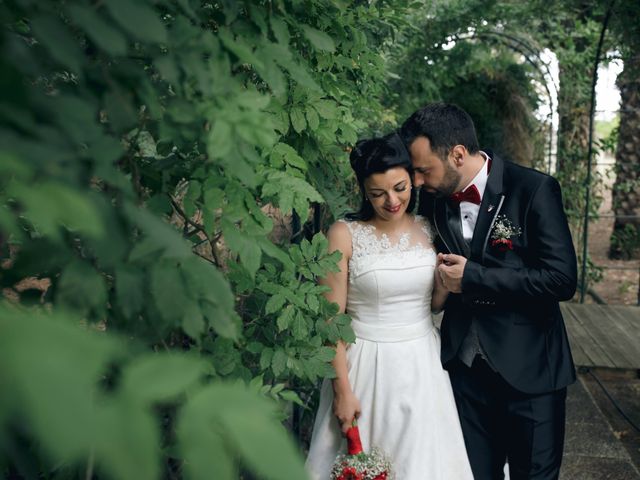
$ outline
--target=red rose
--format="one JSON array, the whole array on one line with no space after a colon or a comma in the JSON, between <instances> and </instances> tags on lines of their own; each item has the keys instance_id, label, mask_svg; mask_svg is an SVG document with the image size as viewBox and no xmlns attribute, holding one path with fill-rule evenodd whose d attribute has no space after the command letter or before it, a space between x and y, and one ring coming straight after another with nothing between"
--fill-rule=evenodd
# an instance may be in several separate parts
<instances>
[{"instance_id":1,"label":"red rose","mask_svg":"<svg viewBox=\"0 0 640 480\"><path fill-rule=\"evenodd\" d=\"M355 468L356 467L345 467L342 472L342 473L338 479L339 480L363 480L363 475L359 474Z\"/></svg>"},{"instance_id":2,"label":"red rose","mask_svg":"<svg viewBox=\"0 0 640 480\"><path fill-rule=\"evenodd\" d=\"M387 480L387 472L383 472L375 477L374 478L373 480Z\"/></svg>"},{"instance_id":3,"label":"red rose","mask_svg":"<svg viewBox=\"0 0 640 480\"><path fill-rule=\"evenodd\" d=\"M500 252L505 252L509 250L513 250L513 242L509 239L494 239L491 244L493 247L497 247Z\"/></svg>"},{"instance_id":4,"label":"red rose","mask_svg":"<svg viewBox=\"0 0 640 480\"><path fill-rule=\"evenodd\" d=\"M363 449L360 437L358 426L357 425L349 428L346 433L348 452L349 455L356 455L363 452Z\"/></svg>"}]
</instances>

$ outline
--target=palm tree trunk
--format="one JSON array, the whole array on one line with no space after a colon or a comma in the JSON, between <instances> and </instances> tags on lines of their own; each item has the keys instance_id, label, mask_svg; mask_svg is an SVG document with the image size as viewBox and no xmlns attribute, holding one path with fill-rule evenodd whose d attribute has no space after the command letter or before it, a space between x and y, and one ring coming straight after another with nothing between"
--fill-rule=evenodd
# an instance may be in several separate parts
<instances>
[{"instance_id":1,"label":"palm tree trunk","mask_svg":"<svg viewBox=\"0 0 640 480\"><path fill-rule=\"evenodd\" d=\"M621 93L620 124L615 160L616 179L613 188L613 207L616 218L611 238L609 254L610 258L620 258L625 259L640 258L640 53L636 52L625 59L623 71L618 78L617 83Z\"/></svg>"}]
</instances>

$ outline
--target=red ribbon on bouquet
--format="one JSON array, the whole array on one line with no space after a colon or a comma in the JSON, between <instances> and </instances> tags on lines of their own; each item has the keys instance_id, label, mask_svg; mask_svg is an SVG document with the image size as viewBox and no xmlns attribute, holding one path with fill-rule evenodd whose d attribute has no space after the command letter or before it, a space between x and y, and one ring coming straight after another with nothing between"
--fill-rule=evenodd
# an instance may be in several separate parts
<instances>
[{"instance_id":1,"label":"red ribbon on bouquet","mask_svg":"<svg viewBox=\"0 0 640 480\"><path fill-rule=\"evenodd\" d=\"M348 455L356 455L362 453L363 449L359 431L356 420L354 420L351 427L347 430L346 435L347 441Z\"/></svg>"}]
</instances>

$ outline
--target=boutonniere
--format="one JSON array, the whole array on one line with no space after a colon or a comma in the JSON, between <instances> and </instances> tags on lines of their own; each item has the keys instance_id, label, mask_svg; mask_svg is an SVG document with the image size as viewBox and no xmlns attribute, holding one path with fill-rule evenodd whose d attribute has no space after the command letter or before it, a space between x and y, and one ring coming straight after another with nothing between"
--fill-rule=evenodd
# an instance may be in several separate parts
<instances>
[{"instance_id":1,"label":"boutonniere","mask_svg":"<svg viewBox=\"0 0 640 480\"><path fill-rule=\"evenodd\" d=\"M492 240L491 245L500 251L505 252L509 250L513 250L513 243L511 238L521 235L521 230L519 227L515 227L509 219L504 215L497 215L491 235Z\"/></svg>"}]
</instances>

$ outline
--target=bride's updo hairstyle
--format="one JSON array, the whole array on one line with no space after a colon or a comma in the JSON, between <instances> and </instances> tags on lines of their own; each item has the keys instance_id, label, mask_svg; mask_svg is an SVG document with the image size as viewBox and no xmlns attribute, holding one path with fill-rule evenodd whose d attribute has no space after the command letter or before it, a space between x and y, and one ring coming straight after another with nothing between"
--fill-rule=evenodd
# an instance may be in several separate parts
<instances>
[{"instance_id":1,"label":"bride's updo hairstyle","mask_svg":"<svg viewBox=\"0 0 640 480\"><path fill-rule=\"evenodd\" d=\"M361 203L359 211L346 214L346 219L353 220L367 221L374 217L374 209L367 197L364 185L364 180L372 174L383 173L392 168L401 167L407 171L412 186L413 171L409 154L399 135L394 132L383 137L363 140L358 141L350 154L350 160L351 166L355 173L361 193ZM416 201L416 189L412 187L407 212L413 211Z\"/></svg>"}]
</instances>

